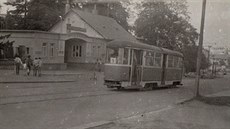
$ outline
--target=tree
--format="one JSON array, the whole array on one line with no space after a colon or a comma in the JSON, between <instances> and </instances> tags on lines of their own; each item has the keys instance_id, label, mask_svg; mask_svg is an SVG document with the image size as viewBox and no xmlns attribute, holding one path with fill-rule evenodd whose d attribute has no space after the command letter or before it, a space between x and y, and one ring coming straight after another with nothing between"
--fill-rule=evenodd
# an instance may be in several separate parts
<instances>
[{"instance_id":1,"label":"tree","mask_svg":"<svg viewBox=\"0 0 230 129\"><path fill-rule=\"evenodd\" d=\"M26 17L29 23L25 29L32 30L39 30L46 31L50 29L54 24L55 23L60 19L60 16L63 16L64 12L64 3L61 1L63 0L34 0L32 1L31 1L28 7L28 12L27 17Z\"/></svg>"},{"instance_id":2,"label":"tree","mask_svg":"<svg viewBox=\"0 0 230 129\"><path fill-rule=\"evenodd\" d=\"M124 8L120 2L119 3L115 3L109 4L109 14L108 16L115 19L122 27L128 31L130 28L129 24L128 24L127 20L129 16L128 11L127 13L126 8ZM128 3L129 2L125 3L128 4Z\"/></svg>"},{"instance_id":3,"label":"tree","mask_svg":"<svg viewBox=\"0 0 230 129\"><path fill-rule=\"evenodd\" d=\"M188 3L184 0L176 0L164 1L160 1L154 0L156 1L141 3L138 8L143 8L141 12L139 13L138 18L135 23L135 32L136 36L141 38L143 42L153 45L179 51L184 54L184 60L186 72L195 72L196 68L197 48L196 42L198 39L198 34L193 26L189 23L190 17L189 17L186 4ZM202 64L202 68L207 68L208 64L207 60L205 59ZM205 58L204 53L202 58Z\"/></svg>"},{"instance_id":4,"label":"tree","mask_svg":"<svg viewBox=\"0 0 230 129\"><path fill-rule=\"evenodd\" d=\"M59 18L60 15L61 17L64 13L64 8L65 4L62 2L65 0L27 0L17 0L14 2L7 2L4 4L9 5L15 7L15 10L10 10L7 14L6 19L7 25L7 29L14 29L33 30L40 30L47 31Z\"/></svg>"},{"instance_id":5,"label":"tree","mask_svg":"<svg viewBox=\"0 0 230 129\"><path fill-rule=\"evenodd\" d=\"M9 58L13 57L12 52L12 48L14 41L9 41L9 39L8 39L11 35L12 34L9 34L5 35L1 35L0 38L0 58Z\"/></svg>"},{"instance_id":6,"label":"tree","mask_svg":"<svg viewBox=\"0 0 230 129\"><path fill-rule=\"evenodd\" d=\"M17 0L13 2L7 2L4 4L9 5L17 9L13 10L11 10L7 12L6 21L7 25L7 29L22 29L26 28L28 21L27 23L26 17L28 12L28 8L29 4L28 4L27 0Z\"/></svg>"},{"instance_id":7,"label":"tree","mask_svg":"<svg viewBox=\"0 0 230 129\"><path fill-rule=\"evenodd\" d=\"M182 51L183 48L188 45L194 45L196 41L198 38L198 33L197 33L195 28L189 23L189 18L187 10L186 3L184 0L180 0L179 2L177 1L168 1L170 2L160 1L146 2L142 3L143 11L141 11L135 23L135 33L137 37L139 37L143 38L146 43L174 50L177 50Z\"/></svg>"}]
</instances>

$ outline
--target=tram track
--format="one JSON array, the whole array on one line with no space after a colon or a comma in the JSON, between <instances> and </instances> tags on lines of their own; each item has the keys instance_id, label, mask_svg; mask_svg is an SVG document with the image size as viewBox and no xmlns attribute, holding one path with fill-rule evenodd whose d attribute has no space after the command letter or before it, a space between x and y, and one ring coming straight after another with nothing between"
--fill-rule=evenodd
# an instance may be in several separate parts
<instances>
[{"instance_id":1,"label":"tram track","mask_svg":"<svg viewBox=\"0 0 230 129\"><path fill-rule=\"evenodd\" d=\"M24 89L37 88L41 88L56 87L75 87L83 84L81 83L83 82L78 82L74 81L76 82L65 82L65 85L53 85L56 84L60 84L59 82L55 83L52 83L52 85L47 85L48 84L46 83L38 83L41 84L47 84L45 85L36 86L31 85L34 83L26 83L26 86L25 84L22 86L14 85L10 84L6 85L7 84L3 85L0 85L0 90L3 89ZM71 83L75 85L76 86L70 85L66 85L66 83L72 84Z\"/></svg>"},{"instance_id":2,"label":"tram track","mask_svg":"<svg viewBox=\"0 0 230 129\"><path fill-rule=\"evenodd\" d=\"M7 105L15 104L28 103L44 102L49 101L61 100L74 99L81 98L92 97L103 96L117 94L126 94L128 93L114 92L109 92L109 93L105 91L102 91L98 90L100 91L86 92L71 92L59 93L45 94L27 95L17 96L13 96L2 98L1 96L0 101L0 106Z\"/></svg>"}]
</instances>

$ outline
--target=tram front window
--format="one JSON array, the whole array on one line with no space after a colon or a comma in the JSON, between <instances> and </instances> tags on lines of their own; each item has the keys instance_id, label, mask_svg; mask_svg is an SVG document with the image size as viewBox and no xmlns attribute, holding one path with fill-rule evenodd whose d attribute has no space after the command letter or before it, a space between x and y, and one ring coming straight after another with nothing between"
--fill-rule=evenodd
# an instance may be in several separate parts
<instances>
[{"instance_id":1,"label":"tram front window","mask_svg":"<svg viewBox=\"0 0 230 129\"><path fill-rule=\"evenodd\" d=\"M107 63L114 64L128 64L128 49L124 48L107 48Z\"/></svg>"}]
</instances>

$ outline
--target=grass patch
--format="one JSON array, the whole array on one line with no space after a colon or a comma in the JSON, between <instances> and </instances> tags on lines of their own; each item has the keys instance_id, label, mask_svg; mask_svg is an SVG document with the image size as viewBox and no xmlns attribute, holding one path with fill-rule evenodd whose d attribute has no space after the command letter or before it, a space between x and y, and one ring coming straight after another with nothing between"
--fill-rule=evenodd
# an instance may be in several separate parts
<instances>
[{"instance_id":1,"label":"grass patch","mask_svg":"<svg viewBox=\"0 0 230 129\"><path fill-rule=\"evenodd\" d=\"M200 96L195 99L202 102L203 102L207 104L221 106L230 106L230 96L224 96L210 97Z\"/></svg>"}]
</instances>

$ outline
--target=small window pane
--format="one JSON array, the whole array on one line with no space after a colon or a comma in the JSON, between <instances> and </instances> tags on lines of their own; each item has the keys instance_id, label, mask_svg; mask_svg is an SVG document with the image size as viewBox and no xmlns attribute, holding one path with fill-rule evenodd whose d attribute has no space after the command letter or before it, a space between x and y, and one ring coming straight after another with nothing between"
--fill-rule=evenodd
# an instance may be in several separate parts
<instances>
[{"instance_id":1,"label":"small window pane","mask_svg":"<svg viewBox=\"0 0 230 129\"><path fill-rule=\"evenodd\" d=\"M161 60L162 54L158 53L156 53L155 56L155 66L160 67L161 67Z\"/></svg>"},{"instance_id":2,"label":"small window pane","mask_svg":"<svg viewBox=\"0 0 230 129\"><path fill-rule=\"evenodd\" d=\"M179 58L178 57L174 57L174 61L173 59L174 63L174 67L178 68L179 66Z\"/></svg>"},{"instance_id":3,"label":"small window pane","mask_svg":"<svg viewBox=\"0 0 230 129\"><path fill-rule=\"evenodd\" d=\"M154 58L154 53L152 52L147 51L146 53L145 60L145 65L148 66L153 66L154 65L154 61L153 56Z\"/></svg>"},{"instance_id":4,"label":"small window pane","mask_svg":"<svg viewBox=\"0 0 230 129\"><path fill-rule=\"evenodd\" d=\"M79 46L79 56L80 58L82 56L81 52L82 54L82 46Z\"/></svg>"},{"instance_id":5,"label":"small window pane","mask_svg":"<svg viewBox=\"0 0 230 129\"><path fill-rule=\"evenodd\" d=\"M168 67L173 67L173 56L170 56L169 54L168 59Z\"/></svg>"},{"instance_id":6,"label":"small window pane","mask_svg":"<svg viewBox=\"0 0 230 129\"><path fill-rule=\"evenodd\" d=\"M73 46L73 52L72 50L73 55L71 56L75 57L75 46Z\"/></svg>"},{"instance_id":7,"label":"small window pane","mask_svg":"<svg viewBox=\"0 0 230 129\"><path fill-rule=\"evenodd\" d=\"M107 63L116 64L128 64L128 49L122 48L107 48L107 56L108 54L107 59L106 63L107 61Z\"/></svg>"}]
</instances>

